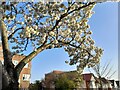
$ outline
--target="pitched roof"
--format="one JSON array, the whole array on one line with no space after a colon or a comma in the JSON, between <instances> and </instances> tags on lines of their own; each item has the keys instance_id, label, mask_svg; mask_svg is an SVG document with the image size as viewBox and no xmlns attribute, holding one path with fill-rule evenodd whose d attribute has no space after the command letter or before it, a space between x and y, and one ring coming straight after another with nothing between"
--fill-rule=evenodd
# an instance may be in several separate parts
<instances>
[{"instance_id":1,"label":"pitched roof","mask_svg":"<svg viewBox=\"0 0 120 90\"><path fill-rule=\"evenodd\" d=\"M106 84L107 82L108 84L108 80L104 78L101 78L101 81Z\"/></svg>"}]
</instances>

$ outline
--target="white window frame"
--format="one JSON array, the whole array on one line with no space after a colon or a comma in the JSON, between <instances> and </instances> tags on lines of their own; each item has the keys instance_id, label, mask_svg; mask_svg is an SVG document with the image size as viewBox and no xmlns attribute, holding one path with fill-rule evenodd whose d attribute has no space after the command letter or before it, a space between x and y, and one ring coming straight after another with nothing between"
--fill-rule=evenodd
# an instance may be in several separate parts
<instances>
[{"instance_id":1,"label":"white window frame","mask_svg":"<svg viewBox=\"0 0 120 90\"><path fill-rule=\"evenodd\" d=\"M23 74L22 80L25 81L30 81L30 74Z\"/></svg>"}]
</instances>

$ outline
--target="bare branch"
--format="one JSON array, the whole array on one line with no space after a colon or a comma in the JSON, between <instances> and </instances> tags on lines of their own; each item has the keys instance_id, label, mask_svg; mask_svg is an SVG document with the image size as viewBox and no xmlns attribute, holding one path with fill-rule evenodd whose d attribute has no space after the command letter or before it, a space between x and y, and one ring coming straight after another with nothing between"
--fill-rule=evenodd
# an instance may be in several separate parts
<instances>
[{"instance_id":1,"label":"bare branch","mask_svg":"<svg viewBox=\"0 0 120 90\"><path fill-rule=\"evenodd\" d=\"M107 77L110 73L113 67L112 66L106 74L105 77Z\"/></svg>"},{"instance_id":2,"label":"bare branch","mask_svg":"<svg viewBox=\"0 0 120 90\"><path fill-rule=\"evenodd\" d=\"M101 76L102 75L107 64L107 62L106 62L103 67L101 72Z\"/></svg>"},{"instance_id":3,"label":"bare branch","mask_svg":"<svg viewBox=\"0 0 120 90\"><path fill-rule=\"evenodd\" d=\"M98 76L99 78L100 74L99 69L100 64L98 64L94 67L93 68L93 69Z\"/></svg>"},{"instance_id":4,"label":"bare branch","mask_svg":"<svg viewBox=\"0 0 120 90\"><path fill-rule=\"evenodd\" d=\"M29 38L27 38L26 44L24 49L25 51L28 45L29 39Z\"/></svg>"},{"instance_id":5,"label":"bare branch","mask_svg":"<svg viewBox=\"0 0 120 90\"><path fill-rule=\"evenodd\" d=\"M101 73L101 76L105 73L109 66L110 62L106 65L105 66L105 67L103 71L103 73Z\"/></svg>"},{"instance_id":6,"label":"bare branch","mask_svg":"<svg viewBox=\"0 0 120 90\"><path fill-rule=\"evenodd\" d=\"M107 78L110 78L117 72L115 71L111 74L112 75Z\"/></svg>"}]
</instances>

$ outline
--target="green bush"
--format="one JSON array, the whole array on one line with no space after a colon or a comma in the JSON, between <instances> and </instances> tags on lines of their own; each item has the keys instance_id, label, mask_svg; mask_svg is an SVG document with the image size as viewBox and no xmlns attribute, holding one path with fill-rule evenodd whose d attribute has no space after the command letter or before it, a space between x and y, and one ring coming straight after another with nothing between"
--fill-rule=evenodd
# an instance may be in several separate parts
<instances>
[{"instance_id":1,"label":"green bush","mask_svg":"<svg viewBox=\"0 0 120 90\"><path fill-rule=\"evenodd\" d=\"M75 82L74 81L69 79L64 75L65 76L62 76L55 80L55 86L56 90L73 90L74 87L75 89Z\"/></svg>"}]
</instances>

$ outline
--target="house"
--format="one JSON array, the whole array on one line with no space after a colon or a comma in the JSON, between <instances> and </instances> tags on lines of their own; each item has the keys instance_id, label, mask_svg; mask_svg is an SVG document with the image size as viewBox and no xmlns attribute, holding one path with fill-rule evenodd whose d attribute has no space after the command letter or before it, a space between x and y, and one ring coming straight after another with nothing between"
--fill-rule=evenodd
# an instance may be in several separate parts
<instances>
[{"instance_id":1,"label":"house","mask_svg":"<svg viewBox=\"0 0 120 90\"><path fill-rule=\"evenodd\" d=\"M101 79L102 87L102 88L107 89L108 88L112 88L111 84L112 84L110 81L102 77Z\"/></svg>"},{"instance_id":2,"label":"house","mask_svg":"<svg viewBox=\"0 0 120 90\"><path fill-rule=\"evenodd\" d=\"M86 74L82 74L83 79L85 82L85 88L96 88L95 80L96 82L95 77L92 73L88 73Z\"/></svg>"},{"instance_id":3,"label":"house","mask_svg":"<svg viewBox=\"0 0 120 90\"><path fill-rule=\"evenodd\" d=\"M28 88L30 83L30 79L31 73L30 75L31 71L31 62L30 62L26 64L21 72L21 73L19 77L19 87L22 88ZM17 54L13 56L12 61L15 67L25 56L23 55L19 55ZM0 60L2 63L3 64L4 64L3 53L2 47L0 43Z\"/></svg>"},{"instance_id":4,"label":"house","mask_svg":"<svg viewBox=\"0 0 120 90\"><path fill-rule=\"evenodd\" d=\"M110 80L109 80L111 83L112 88L120 88L120 81Z\"/></svg>"},{"instance_id":5,"label":"house","mask_svg":"<svg viewBox=\"0 0 120 90\"><path fill-rule=\"evenodd\" d=\"M120 81L115 81L118 89L119 87L120 89Z\"/></svg>"}]
</instances>

